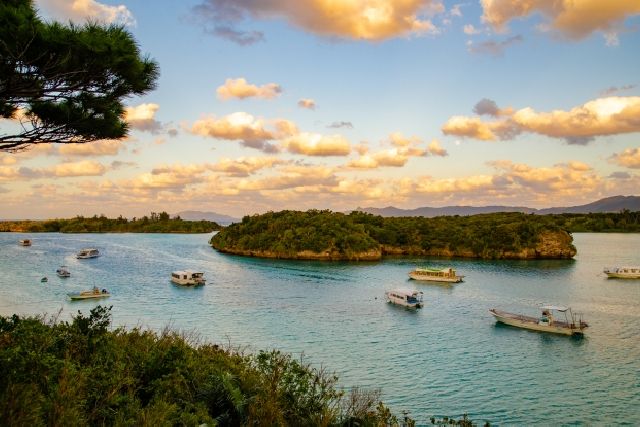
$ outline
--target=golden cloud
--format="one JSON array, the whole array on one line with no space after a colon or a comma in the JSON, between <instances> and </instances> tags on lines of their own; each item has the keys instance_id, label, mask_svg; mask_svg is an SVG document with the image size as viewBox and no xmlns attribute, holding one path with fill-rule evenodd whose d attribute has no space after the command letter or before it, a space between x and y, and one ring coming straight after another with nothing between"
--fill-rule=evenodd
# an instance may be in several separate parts
<instances>
[{"instance_id":1,"label":"golden cloud","mask_svg":"<svg viewBox=\"0 0 640 427\"><path fill-rule=\"evenodd\" d=\"M431 155L436 156L444 157L448 156L448 154L447 150L441 147L439 142L437 139L433 139L429 145L427 149L427 150Z\"/></svg>"},{"instance_id":2,"label":"golden cloud","mask_svg":"<svg viewBox=\"0 0 640 427\"><path fill-rule=\"evenodd\" d=\"M133 107L126 107L125 110L124 120L134 129L144 131L148 131L154 133L162 129L162 125L154 119L156 113L159 108L159 104L150 103L146 103Z\"/></svg>"},{"instance_id":3,"label":"golden cloud","mask_svg":"<svg viewBox=\"0 0 640 427\"><path fill-rule=\"evenodd\" d=\"M253 148L265 149L265 142L289 136L297 132L296 126L291 122L286 120L280 119L268 121L260 118L256 118L248 113L242 112L236 112L218 119L214 117L207 118L196 121L191 127L190 132L194 134L228 140L239 140L244 142L244 144Z\"/></svg>"},{"instance_id":4,"label":"golden cloud","mask_svg":"<svg viewBox=\"0 0 640 427\"><path fill-rule=\"evenodd\" d=\"M95 161L82 161L80 162L76 162L64 163L54 166L52 170L54 175L58 177L67 177L90 176L102 176L107 170L105 166Z\"/></svg>"},{"instance_id":5,"label":"golden cloud","mask_svg":"<svg viewBox=\"0 0 640 427\"><path fill-rule=\"evenodd\" d=\"M38 5L43 7L51 14L59 20L65 21L69 20L76 21L98 21L108 23L118 23L126 25L135 25L135 20L131 12L123 5L112 6L101 3L94 0L38 0Z\"/></svg>"},{"instance_id":6,"label":"golden cloud","mask_svg":"<svg viewBox=\"0 0 640 427\"><path fill-rule=\"evenodd\" d=\"M600 31L611 36L620 28L626 18L640 14L640 2L633 0L558 0L554 1L544 0L480 0L484 11L481 19L498 31L505 31L507 23L513 19L526 17L536 13L543 15L548 21L545 25L571 39L582 39L596 31Z\"/></svg>"},{"instance_id":7,"label":"golden cloud","mask_svg":"<svg viewBox=\"0 0 640 427\"><path fill-rule=\"evenodd\" d=\"M262 34L244 33L229 27L247 17L271 18L281 17L303 29L324 36L369 40L382 40L402 36L419 35L439 32L427 16L445 12L441 1L431 0L310 0L302 2L298 0L275 0L267 1L239 0L232 2L221 2L217 0L205 0L196 8L199 15L204 16L216 21L213 32L219 34L223 30L231 40L244 44L254 42L262 38Z\"/></svg>"},{"instance_id":8,"label":"golden cloud","mask_svg":"<svg viewBox=\"0 0 640 427\"><path fill-rule=\"evenodd\" d=\"M65 144L58 147L59 154L69 156L106 156L118 154L124 147L123 141L113 140L104 140L90 143L80 144Z\"/></svg>"},{"instance_id":9,"label":"golden cloud","mask_svg":"<svg viewBox=\"0 0 640 427\"><path fill-rule=\"evenodd\" d=\"M626 148L623 152L614 154L609 158L609 162L625 167L635 169L640 169L640 148Z\"/></svg>"},{"instance_id":10,"label":"golden cloud","mask_svg":"<svg viewBox=\"0 0 640 427\"><path fill-rule=\"evenodd\" d=\"M303 98L298 101L298 106L301 108L309 109L311 110L315 110L316 106L315 101L312 99Z\"/></svg>"},{"instance_id":11,"label":"golden cloud","mask_svg":"<svg viewBox=\"0 0 640 427\"><path fill-rule=\"evenodd\" d=\"M326 136L315 133L302 132L287 138L282 142L284 147L290 152L296 154L301 154L311 156L347 156L351 151L351 146L348 140L339 135L334 135Z\"/></svg>"},{"instance_id":12,"label":"golden cloud","mask_svg":"<svg viewBox=\"0 0 640 427\"><path fill-rule=\"evenodd\" d=\"M284 164L287 162L276 157L250 157L248 158L231 159L227 158L219 159L221 160L210 168L214 171L222 172L230 176L239 177L246 177L260 170L267 168L271 168L276 165Z\"/></svg>"},{"instance_id":13,"label":"golden cloud","mask_svg":"<svg viewBox=\"0 0 640 427\"><path fill-rule=\"evenodd\" d=\"M630 133L640 131L640 97L608 97L593 100L567 111L557 110L550 112L537 112L531 108L526 108L513 112L510 116L494 121L486 122L476 117L453 116L442 126L442 131L446 134L485 140L510 139L522 132L530 132L556 138L564 138L570 144L585 144L597 136Z\"/></svg>"},{"instance_id":14,"label":"golden cloud","mask_svg":"<svg viewBox=\"0 0 640 427\"><path fill-rule=\"evenodd\" d=\"M268 99L272 99L279 95L282 91L281 87L277 84L271 83L260 86L250 84L243 78L239 78L235 79L226 79L225 84L218 87L216 91L219 98L225 100L234 98L243 99L253 97Z\"/></svg>"}]
</instances>

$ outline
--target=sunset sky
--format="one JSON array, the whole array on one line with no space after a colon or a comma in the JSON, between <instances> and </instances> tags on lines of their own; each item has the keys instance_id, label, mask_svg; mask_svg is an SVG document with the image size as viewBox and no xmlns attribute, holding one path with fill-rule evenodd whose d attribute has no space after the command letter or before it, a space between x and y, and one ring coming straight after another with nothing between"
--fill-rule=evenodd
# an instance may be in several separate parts
<instances>
[{"instance_id":1,"label":"sunset sky","mask_svg":"<svg viewBox=\"0 0 640 427\"><path fill-rule=\"evenodd\" d=\"M317 208L344 211L367 206L409 208L452 205L504 205L538 207L579 205L612 195L638 195L640 186L640 0L490 0L448 1L426 0L219 0L155 1L35 0L44 19L80 23L90 20L123 23L138 41L141 51L159 63L161 73L157 89L143 97L126 99L130 135L126 140L77 145L42 145L18 154L0 153L0 218L45 218L100 214L131 217L162 211L202 210L238 216L272 210ZM0 120L0 134L15 124Z\"/></svg>"}]
</instances>

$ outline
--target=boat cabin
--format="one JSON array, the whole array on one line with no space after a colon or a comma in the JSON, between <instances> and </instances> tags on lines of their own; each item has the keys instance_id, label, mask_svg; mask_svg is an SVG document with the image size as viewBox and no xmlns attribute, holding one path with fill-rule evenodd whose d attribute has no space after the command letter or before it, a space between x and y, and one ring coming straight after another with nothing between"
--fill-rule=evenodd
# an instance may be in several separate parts
<instances>
[{"instance_id":1,"label":"boat cabin","mask_svg":"<svg viewBox=\"0 0 640 427\"><path fill-rule=\"evenodd\" d=\"M412 291L395 289L390 291L385 292L387 302L411 308L421 308L423 305L423 293L418 291Z\"/></svg>"},{"instance_id":2,"label":"boat cabin","mask_svg":"<svg viewBox=\"0 0 640 427\"><path fill-rule=\"evenodd\" d=\"M79 259L83 259L94 258L100 256L99 250L94 248L85 248L80 251L77 254L76 258Z\"/></svg>"},{"instance_id":3,"label":"boat cabin","mask_svg":"<svg viewBox=\"0 0 640 427\"><path fill-rule=\"evenodd\" d=\"M203 272L197 272L189 270L185 270L183 271L176 271L172 272L171 277L171 282L181 285L204 285L206 282Z\"/></svg>"},{"instance_id":4,"label":"boat cabin","mask_svg":"<svg viewBox=\"0 0 640 427\"><path fill-rule=\"evenodd\" d=\"M427 281L446 282L456 283L462 281L464 277L456 274L456 270L450 267L449 268L439 269L419 267L409 273L410 278L417 280Z\"/></svg>"},{"instance_id":5,"label":"boat cabin","mask_svg":"<svg viewBox=\"0 0 640 427\"><path fill-rule=\"evenodd\" d=\"M31 244L32 244L30 239L20 239L19 242L21 246L31 246Z\"/></svg>"}]
</instances>

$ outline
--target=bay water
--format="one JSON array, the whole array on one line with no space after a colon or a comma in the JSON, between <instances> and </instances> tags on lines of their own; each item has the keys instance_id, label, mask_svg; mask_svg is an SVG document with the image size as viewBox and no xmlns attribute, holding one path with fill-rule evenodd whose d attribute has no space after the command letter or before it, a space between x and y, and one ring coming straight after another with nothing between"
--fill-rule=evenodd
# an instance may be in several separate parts
<instances>
[{"instance_id":1,"label":"bay water","mask_svg":"<svg viewBox=\"0 0 640 427\"><path fill-rule=\"evenodd\" d=\"M98 304L112 305L113 325L161 330L166 326L198 336L202 340L254 351L277 348L339 375L341 387L381 388L382 398L397 415L405 411L423 425L431 415L461 416L465 411L475 422L489 421L494 425L519 425L640 424L640 280L607 279L601 272L605 266L640 265L640 234L573 234L578 253L574 260L500 261L399 257L368 263L263 260L219 254L208 245L209 234L115 234L1 233L0 238L0 315L45 315L67 320L79 310L86 314ZM496 323L487 310L494 308L537 316L540 304L570 305L575 312L581 313L590 326L584 339L525 331ZM409 281L407 273L418 265L436 267L454 267L466 280L452 286ZM416 312L385 303L384 291L395 288L423 291L426 306ZM169 280L172 270L204 270L208 285L196 288L174 286ZM112 295L108 300L70 302L65 294L95 287L108 289ZM99 248L102 257L79 261L74 254L85 247ZM55 269L66 264L72 273L67 280L56 276ZM17 241L24 238L33 239L32 247L21 247Z\"/></svg>"}]
</instances>

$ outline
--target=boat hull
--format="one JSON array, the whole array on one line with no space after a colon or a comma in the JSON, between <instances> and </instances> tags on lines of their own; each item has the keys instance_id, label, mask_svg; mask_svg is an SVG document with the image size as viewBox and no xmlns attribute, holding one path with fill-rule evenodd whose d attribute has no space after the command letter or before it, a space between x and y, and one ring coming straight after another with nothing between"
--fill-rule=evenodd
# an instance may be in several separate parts
<instances>
[{"instance_id":1,"label":"boat hull","mask_svg":"<svg viewBox=\"0 0 640 427\"><path fill-rule=\"evenodd\" d=\"M614 273L608 272L610 273L605 272L608 278L630 279L640 279L640 274L634 274L628 273L630 274L622 273Z\"/></svg>"},{"instance_id":2,"label":"boat hull","mask_svg":"<svg viewBox=\"0 0 640 427\"><path fill-rule=\"evenodd\" d=\"M498 322L511 326L534 331L552 333L566 335L583 335L584 331L580 329L572 328L556 324L556 325L539 324L536 318L503 312L502 312L493 309L489 312L495 317Z\"/></svg>"},{"instance_id":3,"label":"boat hull","mask_svg":"<svg viewBox=\"0 0 640 427\"><path fill-rule=\"evenodd\" d=\"M463 276L446 277L442 277L428 276L423 274L419 274L414 272L410 272L409 277L414 280L421 281L437 282L452 283L458 283L463 281Z\"/></svg>"},{"instance_id":4,"label":"boat hull","mask_svg":"<svg viewBox=\"0 0 640 427\"><path fill-rule=\"evenodd\" d=\"M105 298L110 297L110 294L105 294L87 295L73 294L69 294L68 297L72 300L79 300L94 299Z\"/></svg>"},{"instance_id":5,"label":"boat hull","mask_svg":"<svg viewBox=\"0 0 640 427\"><path fill-rule=\"evenodd\" d=\"M206 284L206 280L201 280L197 281L189 279L185 280L171 278L172 283L182 286L201 286Z\"/></svg>"}]
</instances>

